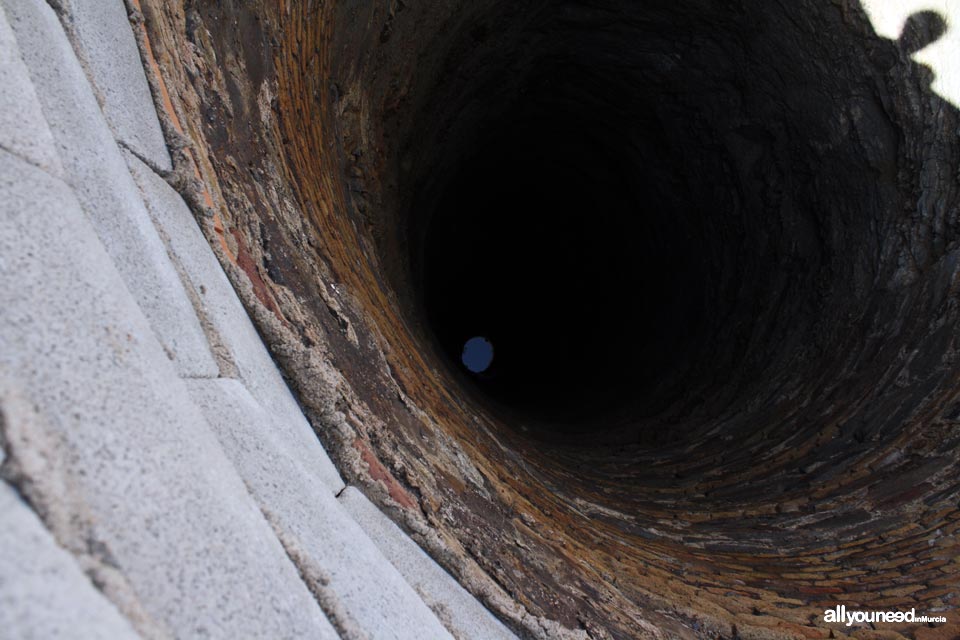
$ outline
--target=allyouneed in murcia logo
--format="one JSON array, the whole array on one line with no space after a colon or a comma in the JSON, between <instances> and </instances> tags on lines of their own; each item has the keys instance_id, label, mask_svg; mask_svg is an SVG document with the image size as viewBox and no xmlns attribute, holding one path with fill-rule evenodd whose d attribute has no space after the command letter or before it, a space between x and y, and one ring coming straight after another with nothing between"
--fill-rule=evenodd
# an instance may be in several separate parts
<instances>
[{"instance_id":1,"label":"allyouneed in murcia logo","mask_svg":"<svg viewBox=\"0 0 960 640\"><path fill-rule=\"evenodd\" d=\"M862 611L856 610L848 611L845 605L837 605L836 609L824 610L824 621L830 623L844 623L849 627L855 624L904 622L911 623L946 623L946 618L942 616L917 616L914 608L908 611Z\"/></svg>"}]
</instances>

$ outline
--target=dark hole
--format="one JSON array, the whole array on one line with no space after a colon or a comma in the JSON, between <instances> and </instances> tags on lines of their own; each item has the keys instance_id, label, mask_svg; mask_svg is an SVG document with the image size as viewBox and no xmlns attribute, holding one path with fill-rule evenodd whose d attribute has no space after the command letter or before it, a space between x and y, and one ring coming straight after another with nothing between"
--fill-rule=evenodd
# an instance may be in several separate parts
<instances>
[{"instance_id":1,"label":"dark hole","mask_svg":"<svg viewBox=\"0 0 960 640\"><path fill-rule=\"evenodd\" d=\"M622 402L623 397L642 393L664 369L686 356L703 317L702 304L705 262L687 244L701 206L696 194L677 198L659 172L637 172L638 164L671 162L671 143L652 126L639 149L626 148L616 134L590 121L586 114L556 103L555 88L548 82L488 131L482 146L471 151L445 189L429 225L424 248L424 294L430 323L448 357L454 360L471 328L481 326L497 345L497 359L486 376L474 380L483 392L503 406L553 422L570 423ZM650 114L634 113L639 120Z\"/></svg>"},{"instance_id":2,"label":"dark hole","mask_svg":"<svg viewBox=\"0 0 960 640\"><path fill-rule=\"evenodd\" d=\"M867 297L888 284L907 282L890 229L905 207L914 206L917 187L898 132L924 132L921 115L899 111L893 123L888 102L875 87L893 65L923 92L930 73L906 55L942 35L945 23L935 13L914 15L899 41L877 39L865 19L853 25L834 7L792 20L767 20L765 12L732 5L641 4L558 2L545 4L522 28L490 28L503 42L475 38L468 29L451 53L447 75L428 100L407 152L411 210L404 224L418 304L435 343L467 387L501 414L556 431L623 433L625 441L676 444L722 416L742 416L802 394L809 380L830 380L829 370L844 351L831 343L844 335L830 324L863 316ZM496 345L496 359L480 374L462 376L464 341L480 332Z\"/></svg>"}]
</instances>

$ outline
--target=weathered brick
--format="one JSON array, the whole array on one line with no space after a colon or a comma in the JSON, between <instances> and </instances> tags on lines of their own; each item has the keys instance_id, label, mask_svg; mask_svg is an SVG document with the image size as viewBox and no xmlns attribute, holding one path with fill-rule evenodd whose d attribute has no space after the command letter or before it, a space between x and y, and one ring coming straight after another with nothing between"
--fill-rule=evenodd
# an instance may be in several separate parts
<instances>
[{"instance_id":1,"label":"weathered brick","mask_svg":"<svg viewBox=\"0 0 960 640\"><path fill-rule=\"evenodd\" d=\"M948 623L931 627L921 627L914 631L914 636L915 640L958 640L960 637L960 625Z\"/></svg>"}]
</instances>

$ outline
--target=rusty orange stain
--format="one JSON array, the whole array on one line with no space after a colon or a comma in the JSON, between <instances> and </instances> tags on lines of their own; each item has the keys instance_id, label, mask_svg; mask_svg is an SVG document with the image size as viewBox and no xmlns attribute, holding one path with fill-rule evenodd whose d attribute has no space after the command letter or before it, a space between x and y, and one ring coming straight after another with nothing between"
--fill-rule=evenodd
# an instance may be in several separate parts
<instances>
[{"instance_id":1,"label":"rusty orange stain","mask_svg":"<svg viewBox=\"0 0 960 640\"><path fill-rule=\"evenodd\" d=\"M400 505L408 509L415 509L417 503L380 461L367 444L358 439L354 441L354 445L367 465L371 477L384 485L392 499Z\"/></svg>"},{"instance_id":2,"label":"rusty orange stain","mask_svg":"<svg viewBox=\"0 0 960 640\"><path fill-rule=\"evenodd\" d=\"M244 245L243 238L239 230L235 228L231 232L237 243L237 257L236 264L248 277L254 289L254 293L260 302L266 307L282 322L286 322L276 302L270 294L269 288L261 276L251 255Z\"/></svg>"}]
</instances>

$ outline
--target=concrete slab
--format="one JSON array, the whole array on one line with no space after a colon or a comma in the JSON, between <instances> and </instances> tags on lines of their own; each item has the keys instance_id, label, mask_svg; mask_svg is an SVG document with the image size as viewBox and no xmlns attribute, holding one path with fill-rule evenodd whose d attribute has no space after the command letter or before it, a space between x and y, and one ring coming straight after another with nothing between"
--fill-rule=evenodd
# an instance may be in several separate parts
<instances>
[{"instance_id":1,"label":"concrete slab","mask_svg":"<svg viewBox=\"0 0 960 640\"><path fill-rule=\"evenodd\" d=\"M12 27L63 164L65 181L72 187L129 288L148 317L161 342L183 376L212 377L219 373L190 301L146 210L124 160L98 106L86 77L55 14L43 0L1 0Z\"/></svg>"},{"instance_id":2,"label":"concrete slab","mask_svg":"<svg viewBox=\"0 0 960 640\"><path fill-rule=\"evenodd\" d=\"M182 267L199 298L203 313L227 352L224 356L229 358L252 395L275 418L287 452L334 494L339 493L345 486L337 470L327 455L286 384L187 205L175 190L136 157L126 154L131 171L141 189L151 215L167 240L172 254Z\"/></svg>"},{"instance_id":3,"label":"concrete slab","mask_svg":"<svg viewBox=\"0 0 960 640\"><path fill-rule=\"evenodd\" d=\"M79 57L94 87L105 117L118 141L156 169L165 173L172 170L172 163L156 113L156 109L144 72L144 68L123 0L58 0L58 6Z\"/></svg>"},{"instance_id":4,"label":"concrete slab","mask_svg":"<svg viewBox=\"0 0 960 640\"><path fill-rule=\"evenodd\" d=\"M175 630L170 636L205 638L337 638L335 633L199 411L67 185L7 152L0 151L0 285L5 297L0 309L0 344L16 346L0 349L0 375L13 378L39 416L28 421L6 414L2 426L7 455L5 474L44 516L44 520L60 544L89 563L106 595L139 628Z\"/></svg>"},{"instance_id":5,"label":"concrete slab","mask_svg":"<svg viewBox=\"0 0 960 640\"><path fill-rule=\"evenodd\" d=\"M140 638L129 623L117 610L92 584L82 572L71 555L59 547L33 512L6 483L0 482L0 626L4 637L22 640L46 640L52 638L74 638L112 640Z\"/></svg>"},{"instance_id":6,"label":"concrete slab","mask_svg":"<svg viewBox=\"0 0 960 640\"><path fill-rule=\"evenodd\" d=\"M54 175L61 175L62 169L49 128L44 118L26 67L23 62L13 33L4 14L0 10L0 85L3 89L0 93L0 147L24 158Z\"/></svg>"},{"instance_id":7,"label":"concrete slab","mask_svg":"<svg viewBox=\"0 0 960 640\"><path fill-rule=\"evenodd\" d=\"M325 487L318 486L297 460L286 452L274 427L274 422L237 379L188 380L192 394L220 439L223 446L293 557L297 558L303 575L322 576L313 587L331 598L330 609L344 612L337 623L342 631L357 628L371 640L414 640L451 638L442 624Z\"/></svg>"},{"instance_id":8,"label":"concrete slab","mask_svg":"<svg viewBox=\"0 0 960 640\"><path fill-rule=\"evenodd\" d=\"M413 541L409 536L367 499L365 495L355 487L348 487L340 496L339 501L390 561L433 610L457 639L516 640L517 636L504 625Z\"/></svg>"}]
</instances>

